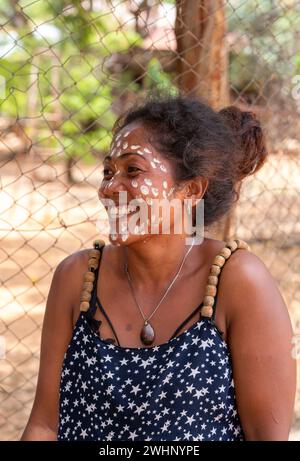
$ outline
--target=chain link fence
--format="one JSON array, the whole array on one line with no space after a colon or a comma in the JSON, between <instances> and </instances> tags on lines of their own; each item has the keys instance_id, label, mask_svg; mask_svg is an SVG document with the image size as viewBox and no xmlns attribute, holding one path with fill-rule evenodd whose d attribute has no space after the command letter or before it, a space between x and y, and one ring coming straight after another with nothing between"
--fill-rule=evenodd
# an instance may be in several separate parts
<instances>
[{"instance_id":1,"label":"chain link fence","mask_svg":"<svg viewBox=\"0 0 300 461\"><path fill-rule=\"evenodd\" d=\"M101 160L109 148L113 123L124 110L143 99L148 92L158 88L206 97L213 106L222 107L230 103L257 113L266 130L270 154L268 162L257 174L244 182L239 203L220 228L210 230L208 236L238 236L249 243L253 252L263 260L276 280L290 312L297 340L300 333L300 223L300 117L300 2L294 0L232 1L182 0L174 1L138 0L134 1L74 0L2 0L0 10L0 177L1 181L0 222L0 440L18 440L24 429L33 403L38 371L41 328L47 296L54 269L64 257L83 248L90 247L94 238L101 238L96 224L103 211L97 196L97 189L101 180ZM291 439L297 439L300 425L300 396L298 391L295 408L295 419Z\"/></svg>"}]
</instances>

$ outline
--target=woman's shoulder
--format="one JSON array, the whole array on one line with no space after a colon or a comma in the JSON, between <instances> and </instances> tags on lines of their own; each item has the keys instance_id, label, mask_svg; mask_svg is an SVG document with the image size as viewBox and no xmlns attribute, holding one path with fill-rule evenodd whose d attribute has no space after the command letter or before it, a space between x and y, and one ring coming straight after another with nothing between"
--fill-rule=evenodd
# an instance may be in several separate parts
<instances>
[{"instance_id":1,"label":"woman's shoulder","mask_svg":"<svg viewBox=\"0 0 300 461\"><path fill-rule=\"evenodd\" d=\"M279 317L286 314L286 307L275 280L263 260L249 248L238 248L232 252L222 268L222 276L220 277L218 289L222 295L222 302L226 315L226 322L228 325L233 321L247 317L255 323L255 319L259 320L270 317L272 308L272 316L276 315L276 311Z\"/></svg>"}]
</instances>

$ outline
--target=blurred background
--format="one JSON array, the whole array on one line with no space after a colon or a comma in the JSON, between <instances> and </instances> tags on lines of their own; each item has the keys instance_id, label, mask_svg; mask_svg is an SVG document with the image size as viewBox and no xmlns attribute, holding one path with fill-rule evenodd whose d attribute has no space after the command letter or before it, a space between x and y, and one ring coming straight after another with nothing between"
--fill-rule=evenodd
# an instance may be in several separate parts
<instances>
[{"instance_id":1,"label":"blurred background","mask_svg":"<svg viewBox=\"0 0 300 461\"><path fill-rule=\"evenodd\" d=\"M295 0L131 0L106 1L102 0L2 0L0 7L0 310L0 440L18 440L26 425L34 397L39 361L41 329L47 296L55 267L66 256L83 248L91 247L93 239L102 238L96 223L104 213L96 193L101 181L101 161L109 148L113 123L120 114L154 90L166 90L174 95L180 92L205 99L217 110L231 103L256 113L265 127L270 155L266 164L256 175L243 182L239 204L217 225L206 231L211 238L227 239L233 236L247 241L252 251L262 259L277 282L289 310L295 333L295 352L300 339L300 193L300 2ZM300 394L298 390L290 440L300 440Z\"/></svg>"}]
</instances>

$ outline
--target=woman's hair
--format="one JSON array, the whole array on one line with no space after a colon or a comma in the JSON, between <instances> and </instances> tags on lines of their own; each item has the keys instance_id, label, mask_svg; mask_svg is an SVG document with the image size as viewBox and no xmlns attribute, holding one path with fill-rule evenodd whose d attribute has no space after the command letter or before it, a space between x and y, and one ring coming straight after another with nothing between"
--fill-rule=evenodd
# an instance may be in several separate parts
<instances>
[{"instance_id":1,"label":"woman's hair","mask_svg":"<svg viewBox=\"0 0 300 461\"><path fill-rule=\"evenodd\" d=\"M239 185L246 176L253 174L263 165L267 155L262 129L260 123L252 112L245 112L233 106L227 107L218 112L199 100L186 96L167 96L162 99L152 98L147 101L141 106L130 110L118 119L114 127L114 135L131 122L139 121L148 128L151 142L158 150L164 156L171 162L174 179L176 183L200 176L206 178L209 182L208 187L204 195L204 225L208 226L214 223L227 213L233 204L239 197Z\"/></svg>"}]
</instances>

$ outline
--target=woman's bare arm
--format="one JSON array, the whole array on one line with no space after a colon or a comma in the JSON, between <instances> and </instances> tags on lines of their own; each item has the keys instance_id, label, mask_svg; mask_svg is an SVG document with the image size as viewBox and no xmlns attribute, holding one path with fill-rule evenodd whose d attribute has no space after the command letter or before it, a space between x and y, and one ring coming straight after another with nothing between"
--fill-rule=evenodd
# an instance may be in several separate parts
<instances>
[{"instance_id":1,"label":"woman's bare arm","mask_svg":"<svg viewBox=\"0 0 300 461\"><path fill-rule=\"evenodd\" d=\"M40 362L36 392L34 402L28 422L21 438L22 441L37 440L57 440L57 435L59 408L59 389L61 372L61 368L65 352L72 336L73 328L73 324L72 319L73 315L74 303L78 303L82 284L82 276L87 259L86 254L86 250L82 250L67 257L59 263L54 273L48 296L42 330Z\"/></svg>"},{"instance_id":2,"label":"woman's bare arm","mask_svg":"<svg viewBox=\"0 0 300 461\"><path fill-rule=\"evenodd\" d=\"M227 339L232 358L233 368L233 373L238 409L246 440L288 440L289 432L292 424L296 385L296 365L295 360L292 356L292 339L293 333L287 308L272 276L259 258L245 250L240 250L230 258L224 267L221 285L226 286L226 307Z\"/></svg>"}]
</instances>

